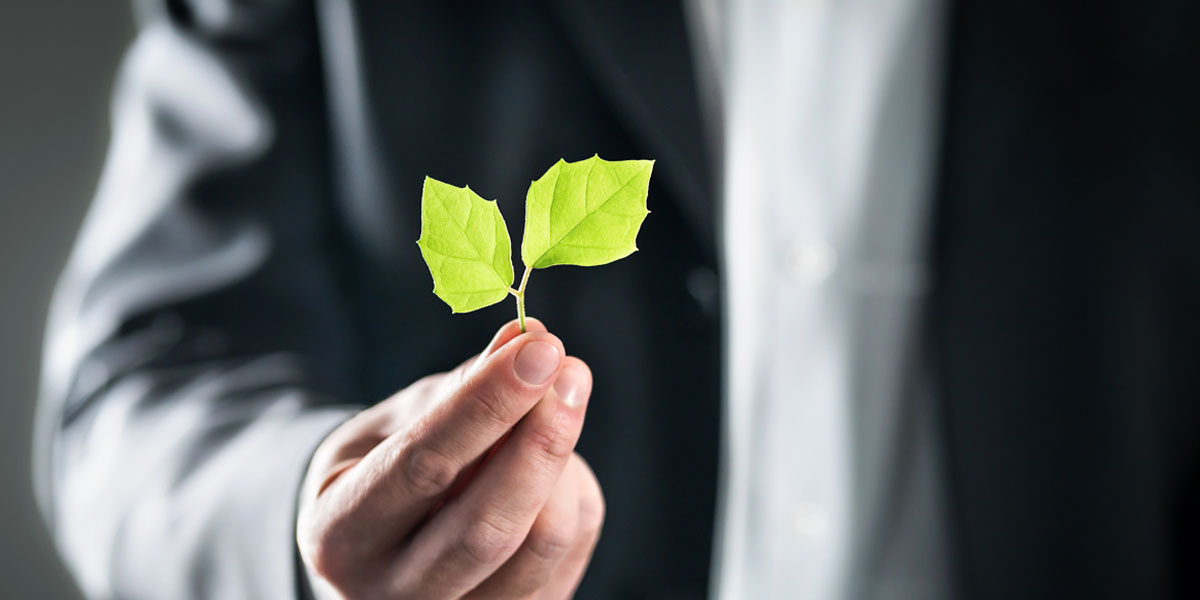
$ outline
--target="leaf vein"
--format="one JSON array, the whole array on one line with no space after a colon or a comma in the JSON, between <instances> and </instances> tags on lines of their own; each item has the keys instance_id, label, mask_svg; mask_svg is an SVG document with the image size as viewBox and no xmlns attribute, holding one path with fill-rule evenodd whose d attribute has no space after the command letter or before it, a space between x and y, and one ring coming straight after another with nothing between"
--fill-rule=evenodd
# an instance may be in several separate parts
<instances>
[{"instance_id":1,"label":"leaf vein","mask_svg":"<svg viewBox=\"0 0 1200 600\"><path fill-rule=\"evenodd\" d=\"M548 245L546 249L533 261L534 265L538 262L549 252L561 244L563 240L572 233L585 221L591 216L602 209L609 201L629 186L637 177L640 172L633 175L623 183L598 206L595 211L591 211L572 226L571 229L558 238L558 240ZM555 186L555 193L557 190L558 179L556 177ZM552 204L555 196L552 195Z\"/></svg>"}]
</instances>

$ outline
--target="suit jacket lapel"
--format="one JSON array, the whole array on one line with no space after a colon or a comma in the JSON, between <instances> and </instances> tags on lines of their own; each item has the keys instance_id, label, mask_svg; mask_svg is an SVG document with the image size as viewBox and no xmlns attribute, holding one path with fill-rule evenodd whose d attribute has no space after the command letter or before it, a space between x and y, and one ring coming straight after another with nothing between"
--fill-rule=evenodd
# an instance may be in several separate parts
<instances>
[{"instance_id":1,"label":"suit jacket lapel","mask_svg":"<svg viewBox=\"0 0 1200 600\"><path fill-rule=\"evenodd\" d=\"M711 247L714 241L714 183L698 100L692 57L681 3L632 0L551 0L583 59L620 117L653 154L662 180L678 200L682 212L703 242Z\"/></svg>"}]
</instances>

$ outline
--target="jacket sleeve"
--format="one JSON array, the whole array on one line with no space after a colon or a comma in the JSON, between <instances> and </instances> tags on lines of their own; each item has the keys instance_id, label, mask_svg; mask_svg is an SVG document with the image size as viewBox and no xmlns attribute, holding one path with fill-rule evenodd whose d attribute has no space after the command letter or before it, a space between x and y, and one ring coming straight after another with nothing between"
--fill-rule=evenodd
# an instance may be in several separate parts
<instances>
[{"instance_id":1,"label":"jacket sleeve","mask_svg":"<svg viewBox=\"0 0 1200 600\"><path fill-rule=\"evenodd\" d=\"M111 144L96 195L57 290L48 327L35 447L38 498L66 561L89 598L289 598L298 595L294 531L296 492L311 454L324 435L357 409L340 403L351 396L354 343L337 275L320 46L311 4L286 0L243 2L162 0L139 5L139 32L120 70L114 101Z\"/></svg>"}]
</instances>

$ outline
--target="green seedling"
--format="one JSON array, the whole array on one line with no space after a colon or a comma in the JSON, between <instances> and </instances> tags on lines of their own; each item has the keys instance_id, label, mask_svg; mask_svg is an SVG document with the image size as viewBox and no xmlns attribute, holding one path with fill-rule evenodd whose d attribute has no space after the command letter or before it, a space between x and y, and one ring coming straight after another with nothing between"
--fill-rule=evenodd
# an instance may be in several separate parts
<instances>
[{"instance_id":1,"label":"green seedling","mask_svg":"<svg viewBox=\"0 0 1200 600\"><path fill-rule=\"evenodd\" d=\"M597 156L571 163L560 160L541 177L531 183L526 200L525 228L520 253L525 268L518 287L513 289L514 277L508 229L495 201L486 200L467 187L461 188L425 177L421 206L422 233L417 243L434 279L434 294L447 303L454 313L470 312L499 302L509 295L515 296L521 332L525 332L525 295L531 271L557 265L597 266L618 260L636 252L636 236L647 214L646 201L653 160L607 161Z\"/></svg>"}]
</instances>

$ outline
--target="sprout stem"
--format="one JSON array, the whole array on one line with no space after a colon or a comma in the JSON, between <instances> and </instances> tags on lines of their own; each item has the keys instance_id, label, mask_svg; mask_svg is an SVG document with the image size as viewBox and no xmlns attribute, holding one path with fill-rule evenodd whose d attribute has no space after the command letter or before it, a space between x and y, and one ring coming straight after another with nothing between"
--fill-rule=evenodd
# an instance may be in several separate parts
<instances>
[{"instance_id":1,"label":"sprout stem","mask_svg":"<svg viewBox=\"0 0 1200 600\"><path fill-rule=\"evenodd\" d=\"M530 267L526 266L524 273L523 273L519 287L513 294L517 300L517 309L520 328L521 333L526 333L525 314L525 292L529 277L532 270Z\"/></svg>"}]
</instances>

